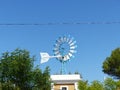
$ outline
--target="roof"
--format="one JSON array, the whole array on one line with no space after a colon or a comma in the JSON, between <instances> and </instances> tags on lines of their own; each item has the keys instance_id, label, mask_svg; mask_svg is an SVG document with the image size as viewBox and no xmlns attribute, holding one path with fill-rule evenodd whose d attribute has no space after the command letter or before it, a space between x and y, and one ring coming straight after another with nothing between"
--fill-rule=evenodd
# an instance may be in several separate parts
<instances>
[{"instance_id":1,"label":"roof","mask_svg":"<svg viewBox=\"0 0 120 90\"><path fill-rule=\"evenodd\" d=\"M80 75L78 74L74 74L70 75L51 75L51 78L54 83L59 84L63 84L70 83L68 84L77 82L80 80L81 80Z\"/></svg>"}]
</instances>

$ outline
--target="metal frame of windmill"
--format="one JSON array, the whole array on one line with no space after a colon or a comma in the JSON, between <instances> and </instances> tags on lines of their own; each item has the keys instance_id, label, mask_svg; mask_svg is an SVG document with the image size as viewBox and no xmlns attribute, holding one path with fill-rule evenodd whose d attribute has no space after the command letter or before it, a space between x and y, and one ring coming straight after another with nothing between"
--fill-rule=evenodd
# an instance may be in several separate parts
<instances>
[{"instance_id":1,"label":"metal frame of windmill","mask_svg":"<svg viewBox=\"0 0 120 90\"><path fill-rule=\"evenodd\" d=\"M76 42L73 37L67 36L69 37L65 36L61 36L63 37L59 37L56 41L55 45L54 46L53 53L54 51L54 56L60 56L55 58L61 62L61 74L66 74L66 67L65 66L68 61L70 61L71 58L75 56L72 54L76 53L76 46L77 48Z\"/></svg>"}]
</instances>

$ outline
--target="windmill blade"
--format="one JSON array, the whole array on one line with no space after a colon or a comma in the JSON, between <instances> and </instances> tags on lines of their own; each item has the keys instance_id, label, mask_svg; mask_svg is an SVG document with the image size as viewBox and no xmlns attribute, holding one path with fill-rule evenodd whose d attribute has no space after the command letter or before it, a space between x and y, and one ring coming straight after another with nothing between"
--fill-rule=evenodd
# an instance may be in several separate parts
<instances>
[{"instance_id":1,"label":"windmill blade","mask_svg":"<svg viewBox=\"0 0 120 90\"><path fill-rule=\"evenodd\" d=\"M78 46L76 44L75 46L71 46L70 49L74 49Z\"/></svg>"},{"instance_id":2,"label":"windmill blade","mask_svg":"<svg viewBox=\"0 0 120 90\"><path fill-rule=\"evenodd\" d=\"M71 44L72 43L74 38L72 37L69 41L68 43Z\"/></svg>"},{"instance_id":3,"label":"windmill blade","mask_svg":"<svg viewBox=\"0 0 120 90\"><path fill-rule=\"evenodd\" d=\"M69 60L70 59L69 55L64 56L66 57L66 60Z\"/></svg>"},{"instance_id":4,"label":"windmill blade","mask_svg":"<svg viewBox=\"0 0 120 90\"><path fill-rule=\"evenodd\" d=\"M57 43L60 43L61 41L61 39L56 40Z\"/></svg>"},{"instance_id":5,"label":"windmill blade","mask_svg":"<svg viewBox=\"0 0 120 90\"><path fill-rule=\"evenodd\" d=\"M66 40L68 43L70 39L68 38Z\"/></svg>"},{"instance_id":6,"label":"windmill blade","mask_svg":"<svg viewBox=\"0 0 120 90\"><path fill-rule=\"evenodd\" d=\"M73 41L70 45L71 46L73 46L76 42L77 41Z\"/></svg>"},{"instance_id":7,"label":"windmill blade","mask_svg":"<svg viewBox=\"0 0 120 90\"><path fill-rule=\"evenodd\" d=\"M67 40L67 39L64 35L64 42L68 41Z\"/></svg>"},{"instance_id":8,"label":"windmill blade","mask_svg":"<svg viewBox=\"0 0 120 90\"><path fill-rule=\"evenodd\" d=\"M76 53L76 50L70 50L71 53Z\"/></svg>"},{"instance_id":9,"label":"windmill blade","mask_svg":"<svg viewBox=\"0 0 120 90\"><path fill-rule=\"evenodd\" d=\"M59 42L54 45L55 48L59 48L60 42Z\"/></svg>"},{"instance_id":10,"label":"windmill blade","mask_svg":"<svg viewBox=\"0 0 120 90\"><path fill-rule=\"evenodd\" d=\"M69 57L71 57L73 55L70 53L68 53Z\"/></svg>"},{"instance_id":11,"label":"windmill blade","mask_svg":"<svg viewBox=\"0 0 120 90\"><path fill-rule=\"evenodd\" d=\"M56 51L60 48L55 47L53 50Z\"/></svg>"},{"instance_id":12,"label":"windmill blade","mask_svg":"<svg viewBox=\"0 0 120 90\"><path fill-rule=\"evenodd\" d=\"M56 50L55 53L55 55L59 54L59 50Z\"/></svg>"}]
</instances>

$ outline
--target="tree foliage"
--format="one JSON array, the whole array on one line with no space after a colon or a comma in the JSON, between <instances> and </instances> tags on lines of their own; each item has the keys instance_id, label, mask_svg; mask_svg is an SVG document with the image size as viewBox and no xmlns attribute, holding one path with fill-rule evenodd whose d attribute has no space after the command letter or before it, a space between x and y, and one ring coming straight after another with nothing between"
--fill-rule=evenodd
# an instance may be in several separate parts
<instances>
[{"instance_id":1,"label":"tree foliage","mask_svg":"<svg viewBox=\"0 0 120 90\"><path fill-rule=\"evenodd\" d=\"M87 90L88 86L88 81L81 80L78 82L78 86L79 90Z\"/></svg>"},{"instance_id":2,"label":"tree foliage","mask_svg":"<svg viewBox=\"0 0 120 90\"><path fill-rule=\"evenodd\" d=\"M80 80L82 81L79 81L78 85L78 89L81 90L104 90L104 86L103 83L102 83L99 81L95 80L92 82L90 83L92 84L88 84L88 81Z\"/></svg>"},{"instance_id":3,"label":"tree foliage","mask_svg":"<svg viewBox=\"0 0 120 90\"><path fill-rule=\"evenodd\" d=\"M104 90L103 84L100 82L96 80L95 81L94 80L88 88L88 90Z\"/></svg>"},{"instance_id":4,"label":"tree foliage","mask_svg":"<svg viewBox=\"0 0 120 90\"><path fill-rule=\"evenodd\" d=\"M111 78L106 78L104 82L104 86L105 90L117 90L117 82L115 81Z\"/></svg>"},{"instance_id":5,"label":"tree foliage","mask_svg":"<svg viewBox=\"0 0 120 90\"><path fill-rule=\"evenodd\" d=\"M46 68L42 74L42 72L38 67L34 69L36 70L33 71L33 77L34 85L33 85L35 90L37 89L40 90L51 90L51 84L50 77L49 72L50 74L49 70L50 71L49 67L46 67Z\"/></svg>"},{"instance_id":6,"label":"tree foliage","mask_svg":"<svg viewBox=\"0 0 120 90\"><path fill-rule=\"evenodd\" d=\"M6 52L7 53L3 53L1 60L1 66L0 64L1 69L1 73L0 78L1 76L1 82L3 83L10 82L21 88L21 90L24 90L30 88L29 84L31 80L31 76L33 65L33 60L35 59L31 58L30 57L29 52L25 50L16 49L16 50L10 53Z\"/></svg>"},{"instance_id":7,"label":"tree foliage","mask_svg":"<svg viewBox=\"0 0 120 90\"><path fill-rule=\"evenodd\" d=\"M46 90L41 88L44 87L39 85L43 85L43 84L47 86L47 88L51 87L49 85L50 83L49 76L50 78L49 73L49 68L48 66L42 74L42 72L39 68L35 68L35 70L33 66L34 56L32 57L30 57L30 55L29 51L25 50L17 49L12 52L7 52L3 53L0 59L0 78L1 86L3 90L18 90L16 89L23 90L34 90L32 89L38 90L35 88L39 88L41 90ZM46 89L49 90L51 89ZM48 83L45 83L46 82Z\"/></svg>"},{"instance_id":8,"label":"tree foliage","mask_svg":"<svg viewBox=\"0 0 120 90\"><path fill-rule=\"evenodd\" d=\"M109 75L115 77L113 78L117 78L120 79L120 48L116 48L118 49L113 50L110 56L106 58L106 59L103 63L103 67L102 65L103 69L103 72Z\"/></svg>"},{"instance_id":9,"label":"tree foliage","mask_svg":"<svg viewBox=\"0 0 120 90\"><path fill-rule=\"evenodd\" d=\"M81 90L120 90L120 80L116 81L114 79L110 78L107 78L103 81L105 82L101 82L97 80L95 80L88 84L88 81L86 81L82 80L78 82L78 89Z\"/></svg>"}]
</instances>

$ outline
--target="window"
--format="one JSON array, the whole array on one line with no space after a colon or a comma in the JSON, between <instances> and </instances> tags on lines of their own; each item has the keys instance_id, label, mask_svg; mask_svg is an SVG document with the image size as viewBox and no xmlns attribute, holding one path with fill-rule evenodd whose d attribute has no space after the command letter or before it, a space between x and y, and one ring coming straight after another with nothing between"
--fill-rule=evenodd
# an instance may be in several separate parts
<instances>
[{"instance_id":1,"label":"window","mask_svg":"<svg viewBox=\"0 0 120 90\"><path fill-rule=\"evenodd\" d=\"M67 87L62 87L62 90L67 90Z\"/></svg>"},{"instance_id":2,"label":"window","mask_svg":"<svg viewBox=\"0 0 120 90\"><path fill-rule=\"evenodd\" d=\"M62 86L61 85L60 90L68 90L68 86Z\"/></svg>"}]
</instances>

